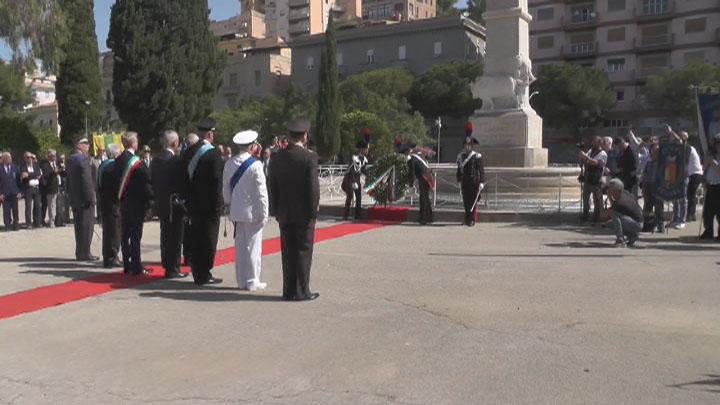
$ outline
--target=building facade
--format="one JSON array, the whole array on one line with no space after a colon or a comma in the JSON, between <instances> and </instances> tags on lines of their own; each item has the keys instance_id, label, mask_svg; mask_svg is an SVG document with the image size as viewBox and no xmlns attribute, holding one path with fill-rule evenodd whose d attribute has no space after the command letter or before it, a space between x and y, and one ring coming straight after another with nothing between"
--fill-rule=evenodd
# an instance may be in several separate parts
<instances>
[{"instance_id":1,"label":"building facade","mask_svg":"<svg viewBox=\"0 0 720 405\"><path fill-rule=\"evenodd\" d=\"M245 38L263 38L266 34L265 16L260 12L252 9L248 9L237 15L225 20L214 21L210 21L210 30L214 36L224 39Z\"/></svg>"},{"instance_id":2,"label":"building facade","mask_svg":"<svg viewBox=\"0 0 720 405\"><path fill-rule=\"evenodd\" d=\"M362 5L362 18L365 20L380 20L409 21L421 19L435 18L437 6L436 0L363 0Z\"/></svg>"},{"instance_id":3,"label":"building facade","mask_svg":"<svg viewBox=\"0 0 720 405\"><path fill-rule=\"evenodd\" d=\"M485 47L485 31L483 27L469 19L457 17L448 17L381 25L375 25L352 29L340 30L336 32L337 46L337 61L341 78L372 70L393 67L405 68L417 75L421 75L433 66L454 60L467 59L482 60ZM321 53L325 42L324 33L297 39L291 43L292 52L292 83L307 90L314 91L318 86L318 72Z\"/></svg>"},{"instance_id":4,"label":"building facade","mask_svg":"<svg viewBox=\"0 0 720 405\"><path fill-rule=\"evenodd\" d=\"M633 0L569 1L529 0L530 11L533 17L531 28L531 56L535 70L547 64L574 63L592 67L605 71L616 92L617 102L604 127L622 132L630 125L648 130L658 127L667 119L655 116L644 101L642 94L645 81L650 76L672 68L680 68L693 62L702 61L717 64L720 60L720 0Z\"/></svg>"},{"instance_id":5,"label":"building facade","mask_svg":"<svg viewBox=\"0 0 720 405\"><path fill-rule=\"evenodd\" d=\"M31 73L26 73L24 79L25 86L29 88L32 99L32 103L24 107L24 111L33 115L33 120L36 125L42 128L47 128L59 136L60 132L60 126L58 120L58 107L56 99L56 75L49 75L43 71L38 69Z\"/></svg>"}]
</instances>

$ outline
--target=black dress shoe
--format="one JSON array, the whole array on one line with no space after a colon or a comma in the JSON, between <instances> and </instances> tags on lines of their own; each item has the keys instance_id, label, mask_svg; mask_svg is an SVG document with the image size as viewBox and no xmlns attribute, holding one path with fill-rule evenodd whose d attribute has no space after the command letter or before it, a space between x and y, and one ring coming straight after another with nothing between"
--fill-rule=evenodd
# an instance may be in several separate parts
<instances>
[{"instance_id":1,"label":"black dress shoe","mask_svg":"<svg viewBox=\"0 0 720 405\"><path fill-rule=\"evenodd\" d=\"M295 301L309 301L317 299L320 295L319 293L313 293L306 297L297 297L296 296Z\"/></svg>"},{"instance_id":2,"label":"black dress shoe","mask_svg":"<svg viewBox=\"0 0 720 405\"><path fill-rule=\"evenodd\" d=\"M132 274L133 276L148 275L152 273L152 270L145 268L143 268L139 271L133 271Z\"/></svg>"},{"instance_id":3,"label":"black dress shoe","mask_svg":"<svg viewBox=\"0 0 720 405\"><path fill-rule=\"evenodd\" d=\"M170 279L179 278L183 278L187 277L190 273L183 273L179 271L175 270L176 271L166 271L165 274L165 278Z\"/></svg>"},{"instance_id":4,"label":"black dress shoe","mask_svg":"<svg viewBox=\"0 0 720 405\"><path fill-rule=\"evenodd\" d=\"M100 260L99 259L99 257L90 255L90 256L83 258L79 258L76 260L81 261L92 262Z\"/></svg>"},{"instance_id":5,"label":"black dress shoe","mask_svg":"<svg viewBox=\"0 0 720 405\"><path fill-rule=\"evenodd\" d=\"M706 231L704 232L703 232L699 238L699 239L706 240L712 240L713 238L713 232L711 231Z\"/></svg>"},{"instance_id":6,"label":"black dress shoe","mask_svg":"<svg viewBox=\"0 0 720 405\"><path fill-rule=\"evenodd\" d=\"M114 259L109 261L104 261L103 266L106 268L113 268L122 267L123 265L118 259Z\"/></svg>"},{"instance_id":7,"label":"black dress shoe","mask_svg":"<svg viewBox=\"0 0 720 405\"><path fill-rule=\"evenodd\" d=\"M470 227L474 227L475 225L475 221L471 220L468 225Z\"/></svg>"},{"instance_id":8,"label":"black dress shoe","mask_svg":"<svg viewBox=\"0 0 720 405\"><path fill-rule=\"evenodd\" d=\"M200 281L196 280L195 283L198 285L211 285L223 283L221 282L224 281L220 278L211 277L205 281Z\"/></svg>"}]
</instances>

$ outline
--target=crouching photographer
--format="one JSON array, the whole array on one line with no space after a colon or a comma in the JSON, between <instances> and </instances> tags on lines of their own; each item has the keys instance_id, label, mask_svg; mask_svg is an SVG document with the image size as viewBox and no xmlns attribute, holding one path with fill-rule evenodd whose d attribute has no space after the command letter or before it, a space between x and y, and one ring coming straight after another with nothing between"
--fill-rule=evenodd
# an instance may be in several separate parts
<instances>
[{"instance_id":1,"label":"crouching photographer","mask_svg":"<svg viewBox=\"0 0 720 405\"><path fill-rule=\"evenodd\" d=\"M639 205L632 195L628 191L624 190L624 186L621 180L616 178L608 181L604 188L606 191L611 205L609 209L602 212L601 217L604 220L609 219L612 228L615 232L616 236L615 247L633 246L639 237L639 233L643 228L643 212Z\"/></svg>"}]
</instances>

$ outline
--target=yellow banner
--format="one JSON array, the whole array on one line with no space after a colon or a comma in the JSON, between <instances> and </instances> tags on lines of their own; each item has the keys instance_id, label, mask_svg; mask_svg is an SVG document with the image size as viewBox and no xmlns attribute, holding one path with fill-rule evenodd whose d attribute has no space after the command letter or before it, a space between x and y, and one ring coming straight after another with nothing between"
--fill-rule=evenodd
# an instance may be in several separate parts
<instances>
[{"instance_id":1,"label":"yellow banner","mask_svg":"<svg viewBox=\"0 0 720 405\"><path fill-rule=\"evenodd\" d=\"M124 150L121 140L121 133L102 133L104 134L92 133L93 156L97 156L97 151L99 147L101 147L106 150L108 146L112 144L117 144L120 148L121 151Z\"/></svg>"}]
</instances>

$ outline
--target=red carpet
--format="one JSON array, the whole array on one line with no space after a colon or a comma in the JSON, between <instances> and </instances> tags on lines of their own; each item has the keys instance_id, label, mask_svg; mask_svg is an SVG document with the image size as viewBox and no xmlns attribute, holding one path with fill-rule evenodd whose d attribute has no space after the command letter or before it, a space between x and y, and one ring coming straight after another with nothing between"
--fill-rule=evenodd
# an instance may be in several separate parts
<instances>
[{"instance_id":1,"label":"red carpet","mask_svg":"<svg viewBox=\"0 0 720 405\"><path fill-rule=\"evenodd\" d=\"M8 318L22 314L41 310L46 308L60 305L117 290L129 288L150 283L163 278L165 272L159 265L147 266L154 272L150 275L141 277L127 276L119 272L93 276L84 279L22 291L0 297L0 319ZM378 228L384 225L377 223L349 223L316 229L315 238L316 243L329 240ZM233 247L217 251L215 262L215 266L220 266L234 262L235 251ZM280 237L263 240L263 256L280 252Z\"/></svg>"},{"instance_id":2,"label":"red carpet","mask_svg":"<svg viewBox=\"0 0 720 405\"><path fill-rule=\"evenodd\" d=\"M393 223L401 223L407 221L407 214L411 207L395 206L383 207L379 206L375 206L367 209L368 216L371 220L376 221L386 222Z\"/></svg>"}]
</instances>

